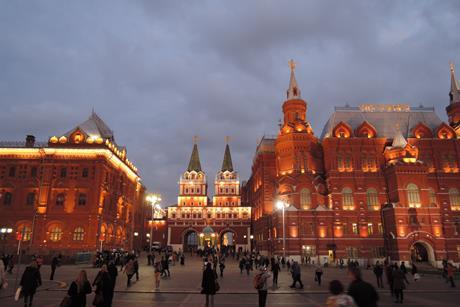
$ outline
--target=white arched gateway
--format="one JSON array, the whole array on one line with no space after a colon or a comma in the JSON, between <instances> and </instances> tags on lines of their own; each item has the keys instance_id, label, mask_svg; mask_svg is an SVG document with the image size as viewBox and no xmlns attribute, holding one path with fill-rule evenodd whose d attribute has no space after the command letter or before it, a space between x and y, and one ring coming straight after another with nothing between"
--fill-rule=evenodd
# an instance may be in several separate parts
<instances>
[{"instance_id":1,"label":"white arched gateway","mask_svg":"<svg viewBox=\"0 0 460 307\"><path fill-rule=\"evenodd\" d=\"M436 260L435 256L434 249L431 245L431 244L423 240L418 240L411 245L410 249L411 257L411 261L415 262L416 263L428 263L433 266L436 267Z\"/></svg>"}]
</instances>

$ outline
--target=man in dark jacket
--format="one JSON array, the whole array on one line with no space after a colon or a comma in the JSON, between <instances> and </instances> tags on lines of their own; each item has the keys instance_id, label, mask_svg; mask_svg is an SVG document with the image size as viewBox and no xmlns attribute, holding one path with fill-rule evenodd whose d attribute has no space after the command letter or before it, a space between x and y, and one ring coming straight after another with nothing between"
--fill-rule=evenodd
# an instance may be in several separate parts
<instances>
[{"instance_id":1,"label":"man in dark jacket","mask_svg":"<svg viewBox=\"0 0 460 307\"><path fill-rule=\"evenodd\" d=\"M377 284L378 288L384 288L383 283L382 277L383 273L383 269L379 262L380 261L377 261L374 267L373 271L375 275L377 280Z\"/></svg>"},{"instance_id":2,"label":"man in dark jacket","mask_svg":"<svg viewBox=\"0 0 460 307\"><path fill-rule=\"evenodd\" d=\"M361 272L358 267L350 267L348 273L352 281L348 289L348 294L353 298L356 303L357 307L377 307L377 302L379 298L377 293L374 287L370 284L362 280Z\"/></svg>"},{"instance_id":3,"label":"man in dark jacket","mask_svg":"<svg viewBox=\"0 0 460 307\"><path fill-rule=\"evenodd\" d=\"M51 271L50 280L53 280L54 278L55 272L57 267L59 266L61 258L61 255L57 256L56 258L56 256L52 258L51 267Z\"/></svg>"}]
</instances>

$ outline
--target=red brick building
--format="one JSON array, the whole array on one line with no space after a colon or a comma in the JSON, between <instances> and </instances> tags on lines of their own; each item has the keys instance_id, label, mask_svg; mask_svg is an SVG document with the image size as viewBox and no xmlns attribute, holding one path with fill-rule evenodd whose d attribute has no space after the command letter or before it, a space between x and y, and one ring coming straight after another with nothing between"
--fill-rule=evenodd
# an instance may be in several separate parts
<instances>
[{"instance_id":1,"label":"red brick building","mask_svg":"<svg viewBox=\"0 0 460 307\"><path fill-rule=\"evenodd\" d=\"M460 91L451 66L451 80L450 103L447 109L449 123L443 122L431 108L402 105L362 105L358 107L336 107L318 139L308 121L306 102L301 97L294 73L295 64L291 62L291 76L286 100L282 106L284 120L276 137L264 137L256 149L251 176L243 189L243 202L253 206L253 230L257 248L266 254L283 254L282 213L273 206L278 199L290 204L285 213L286 233L286 253L294 257L309 256L322 262L333 262L339 258L356 259L362 262L372 261L388 256L393 260L406 260L415 259L436 265L446 258L460 263Z\"/></svg>"},{"instance_id":2,"label":"red brick building","mask_svg":"<svg viewBox=\"0 0 460 307\"><path fill-rule=\"evenodd\" d=\"M0 249L10 252L15 251L18 244L17 237L21 236L22 246L27 252L45 254L57 252L70 255L78 251L94 251L100 249L122 248L127 249L140 248L142 243L140 236L135 234L142 233L143 217L142 208L144 190L135 166L128 160L125 148L116 144L113 133L109 127L93 112L90 118L64 134L51 137L47 143L36 143L34 136L28 136L25 143L19 142L12 143L4 142L0 143L0 224L1 228L13 230L10 234L1 236Z\"/></svg>"},{"instance_id":3,"label":"red brick building","mask_svg":"<svg viewBox=\"0 0 460 307\"><path fill-rule=\"evenodd\" d=\"M179 193L177 206L167 207L167 242L176 250L188 251L213 247L221 249L240 250L246 250L250 249L251 208L241 206L240 185L238 173L233 168L229 145L226 145L222 167L217 173L214 183L215 194L211 203L208 197L208 189L206 175L201 166L197 144L195 143L187 170L181 175L179 183Z\"/></svg>"}]
</instances>

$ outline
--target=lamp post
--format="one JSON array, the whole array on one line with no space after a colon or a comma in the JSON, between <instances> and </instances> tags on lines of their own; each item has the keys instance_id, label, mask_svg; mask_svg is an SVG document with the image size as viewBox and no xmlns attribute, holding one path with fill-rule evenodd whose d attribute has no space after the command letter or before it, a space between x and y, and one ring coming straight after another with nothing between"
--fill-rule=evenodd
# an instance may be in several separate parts
<instances>
[{"instance_id":1,"label":"lamp post","mask_svg":"<svg viewBox=\"0 0 460 307\"><path fill-rule=\"evenodd\" d=\"M150 254L152 251L152 247L153 239L152 241L153 235L153 226L154 212L156 208L158 210L160 207L159 203L161 202L161 196L158 194L149 194L151 195L147 195L146 200L150 203L151 207L150 232L149 242L150 248L149 247Z\"/></svg>"},{"instance_id":2,"label":"lamp post","mask_svg":"<svg viewBox=\"0 0 460 307\"><path fill-rule=\"evenodd\" d=\"M288 203L281 200L279 200L278 202L277 200L276 206L278 210L282 210L282 216L283 234L283 257L286 258L286 238L285 231L286 233L285 224L285 209L289 207L289 205Z\"/></svg>"}]
</instances>

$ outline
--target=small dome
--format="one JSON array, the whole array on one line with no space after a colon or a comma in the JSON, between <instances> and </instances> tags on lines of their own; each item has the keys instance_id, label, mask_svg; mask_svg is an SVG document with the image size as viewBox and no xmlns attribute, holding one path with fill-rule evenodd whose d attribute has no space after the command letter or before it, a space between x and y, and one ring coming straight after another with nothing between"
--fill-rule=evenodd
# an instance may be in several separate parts
<instances>
[{"instance_id":1,"label":"small dome","mask_svg":"<svg viewBox=\"0 0 460 307\"><path fill-rule=\"evenodd\" d=\"M214 231L210 226L205 226L207 227L203 228L202 232L204 233L202 234L209 235L211 234L215 232Z\"/></svg>"}]
</instances>

